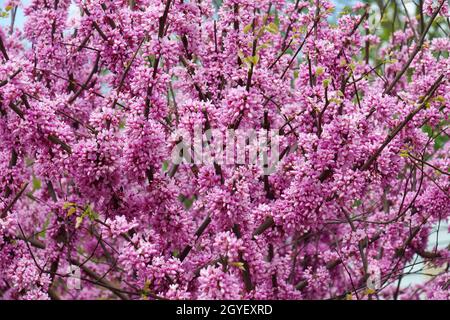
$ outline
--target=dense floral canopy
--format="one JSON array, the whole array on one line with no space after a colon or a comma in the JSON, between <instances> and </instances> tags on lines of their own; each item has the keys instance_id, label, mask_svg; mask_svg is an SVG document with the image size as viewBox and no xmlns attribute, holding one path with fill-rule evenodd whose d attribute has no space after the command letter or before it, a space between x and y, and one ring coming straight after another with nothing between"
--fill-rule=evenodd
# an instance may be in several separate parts
<instances>
[{"instance_id":1,"label":"dense floral canopy","mask_svg":"<svg viewBox=\"0 0 450 320\"><path fill-rule=\"evenodd\" d=\"M406 8L403 1L396 1L395 16L387 16L391 7L361 4L337 14L331 1L243 0L33 0L26 4L8 0L2 12L13 19L18 7L25 12L25 27L0 26L0 299L318 299L341 298L364 299L449 299L449 245L439 245L439 227L448 228L450 212L450 161L449 125L450 104L449 14L447 0L420 1L420 8ZM209 163L175 163L170 159L180 130L191 135L199 124L204 131L278 129L280 159L275 171L267 175L257 164ZM402 285L400 280L417 265L421 271L433 272L426 283ZM71 272L80 268L81 285L73 286Z\"/></svg>"}]
</instances>

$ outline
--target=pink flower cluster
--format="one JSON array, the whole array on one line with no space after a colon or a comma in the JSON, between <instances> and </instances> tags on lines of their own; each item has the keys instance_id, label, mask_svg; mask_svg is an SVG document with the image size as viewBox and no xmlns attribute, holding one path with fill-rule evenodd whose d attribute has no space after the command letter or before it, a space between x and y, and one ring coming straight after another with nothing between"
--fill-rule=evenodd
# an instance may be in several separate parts
<instances>
[{"instance_id":1,"label":"pink flower cluster","mask_svg":"<svg viewBox=\"0 0 450 320\"><path fill-rule=\"evenodd\" d=\"M25 28L0 26L0 299L424 299L449 299L449 244L442 245L442 230L450 227L450 146L449 141L450 89L450 66L446 0L425 1L422 16L399 15L400 28L386 37L378 34L376 9L359 3L333 21L334 4L330 1L246 0L202 1L148 0L32 0L25 6L11 0L7 11L25 10ZM256 165L171 163L171 150L178 141L174 133L181 129L191 133L196 124L206 130L280 129L280 161L274 173L265 176ZM403 285L408 273L426 273L426 283ZM81 288L68 286L69 268L80 269ZM74 7L82 14L73 17Z\"/></svg>"}]
</instances>

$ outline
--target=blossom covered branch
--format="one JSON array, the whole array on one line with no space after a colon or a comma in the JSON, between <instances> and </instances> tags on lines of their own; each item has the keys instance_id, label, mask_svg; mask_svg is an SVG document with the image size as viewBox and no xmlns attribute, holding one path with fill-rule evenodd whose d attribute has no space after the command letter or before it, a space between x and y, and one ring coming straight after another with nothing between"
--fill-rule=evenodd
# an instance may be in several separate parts
<instances>
[{"instance_id":1,"label":"blossom covered branch","mask_svg":"<svg viewBox=\"0 0 450 320\"><path fill-rule=\"evenodd\" d=\"M422 299L449 299L449 243L442 244L442 229L448 229L450 213L449 103L450 85L448 2L444 0L424 1L415 17L406 6L397 5L392 31L379 32L386 9L359 3L339 14L331 1L245 0L202 1L140 0L33 0L25 6L16 0L6 1L11 22L0 26L0 299ZM424 283L405 286L401 283L412 267L434 272ZM68 284L75 267L80 271L78 288ZM17 10L25 12L24 28L15 25ZM231 143L232 158L218 152ZM233 153L243 149L243 158ZM263 166L251 159L262 159Z\"/></svg>"}]
</instances>

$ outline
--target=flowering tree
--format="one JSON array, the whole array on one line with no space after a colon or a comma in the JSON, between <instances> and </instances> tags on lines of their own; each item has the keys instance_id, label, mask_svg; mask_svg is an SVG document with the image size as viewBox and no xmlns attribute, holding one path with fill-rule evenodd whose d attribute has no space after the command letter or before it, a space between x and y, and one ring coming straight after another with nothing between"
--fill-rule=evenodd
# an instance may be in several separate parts
<instances>
[{"instance_id":1,"label":"flowering tree","mask_svg":"<svg viewBox=\"0 0 450 320\"><path fill-rule=\"evenodd\" d=\"M395 5L358 4L337 16L330 1L242 0L205 1L161 0L33 0L24 7L18 0L8 0L1 12L11 18L11 25L0 29L0 297L4 299L314 299L342 298L361 299L449 299L449 246L439 244L439 228L449 222L450 157L448 140L450 81L448 1L422 1L413 10L402 1L393 1ZM277 156L272 170L253 162L223 161L219 152L212 152L211 161L191 161L199 158L186 136L192 136L200 127L202 147L210 147L228 132L277 131L278 153L255 146L257 157ZM433 273L426 283L404 286L401 281L415 266ZM17 9L22 7L26 15L23 31L14 26ZM69 282L77 269L80 283ZM250 139L244 139L243 151L251 147ZM267 138L269 146L275 146L275 137ZM174 154L182 156L182 161L174 161Z\"/></svg>"}]
</instances>

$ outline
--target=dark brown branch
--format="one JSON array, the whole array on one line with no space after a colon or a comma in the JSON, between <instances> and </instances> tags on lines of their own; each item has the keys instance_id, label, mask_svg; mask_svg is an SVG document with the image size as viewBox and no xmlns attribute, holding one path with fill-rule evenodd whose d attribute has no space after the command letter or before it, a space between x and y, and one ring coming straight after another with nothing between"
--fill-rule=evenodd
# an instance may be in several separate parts
<instances>
[{"instance_id":1,"label":"dark brown branch","mask_svg":"<svg viewBox=\"0 0 450 320\"><path fill-rule=\"evenodd\" d=\"M92 69L86 80L82 86L73 94L73 96L68 99L68 104L72 104L78 97L88 85L95 73L97 73L99 68L100 54L98 53Z\"/></svg>"},{"instance_id":2,"label":"dark brown branch","mask_svg":"<svg viewBox=\"0 0 450 320\"><path fill-rule=\"evenodd\" d=\"M16 77L22 70L22 68L19 68L19 69L15 71L12 75L8 76L5 80L1 81L0 82L0 87L2 87L9 83L9 81L10 81Z\"/></svg>"},{"instance_id":3,"label":"dark brown branch","mask_svg":"<svg viewBox=\"0 0 450 320\"><path fill-rule=\"evenodd\" d=\"M242 276L246 291L248 292L254 289L254 287L251 279L250 268L248 263L243 257L243 253L240 249L239 254L239 260L242 264L243 265ZM241 238L241 233L239 229L239 225L235 224L233 227L233 231L238 239Z\"/></svg>"},{"instance_id":4,"label":"dark brown branch","mask_svg":"<svg viewBox=\"0 0 450 320\"><path fill-rule=\"evenodd\" d=\"M313 25L307 33L304 38L302 42L297 50L290 60L287 66L280 77L280 79L283 79L286 73L289 69L299 53L302 49L307 40L313 31L318 22L316 19Z\"/></svg>"},{"instance_id":5,"label":"dark brown branch","mask_svg":"<svg viewBox=\"0 0 450 320\"><path fill-rule=\"evenodd\" d=\"M63 141L58 137L55 135L51 134L48 136L48 140L53 143L61 146L63 150L70 154L72 153L72 150L70 146Z\"/></svg>"},{"instance_id":6,"label":"dark brown branch","mask_svg":"<svg viewBox=\"0 0 450 320\"><path fill-rule=\"evenodd\" d=\"M260 226L256 228L252 235L253 237L257 236L261 234L266 230L271 227L275 225L273 218L274 217L268 216Z\"/></svg>"},{"instance_id":7,"label":"dark brown branch","mask_svg":"<svg viewBox=\"0 0 450 320\"><path fill-rule=\"evenodd\" d=\"M196 231L195 234L196 239L198 239L203 233L211 222L211 218L209 214ZM191 250L192 248L192 246L188 245L186 245L179 257L180 261L183 261L187 256Z\"/></svg>"},{"instance_id":8,"label":"dark brown branch","mask_svg":"<svg viewBox=\"0 0 450 320\"><path fill-rule=\"evenodd\" d=\"M21 119L24 119L24 115L23 111L19 108L17 102L16 104L12 103L10 103L9 106Z\"/></svg>"},{"instance_id":9,"label":"dark brown branch","mask_svg":"<svg viewBox=\"0 0 450 320\"><path fill-rule=\"evenodd\" d=\"M0 38L0 51L3 55L6 61L10 60L9 59L9 57L7 53L6 48L3 41L1 35Z\"/></svg>"},{"instance_id":10,"label":"dark brown branch","mask_svg":"<svg viewBox=\"0 0 450 320\"><path fill-rule=\"evenodd\" d=\"M22 195L26 189L28 185L28 183L25 183L21 188L14 198L12 200L2 212L0 216L1 219L5 218L9 210L11 210L14 205Z\"/></svg>"},{"instance_id":11,"label":"dark brown branch","mask_svg":"<svg viewBox=\"0 0 450 320\"><path fill-rule=\"evenodd\" d=\"M158 37L161 38L164 36L164 30L166 21L168 16L169 10L171 3L172 0L168 0L166 3L166 5L164 11L163 16L161 16L159 20L159 24Z\"/></svg>"}]
</instances>

